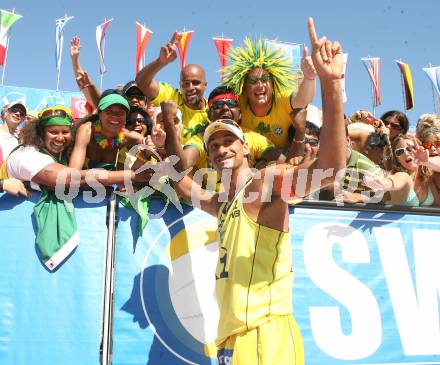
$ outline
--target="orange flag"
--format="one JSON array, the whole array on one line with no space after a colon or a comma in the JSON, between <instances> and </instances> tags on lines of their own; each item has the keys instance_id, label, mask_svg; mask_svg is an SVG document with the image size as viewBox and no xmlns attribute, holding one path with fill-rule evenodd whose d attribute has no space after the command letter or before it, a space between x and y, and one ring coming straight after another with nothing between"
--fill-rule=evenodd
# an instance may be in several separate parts
<instances>
[{"instance_id":1,"label":"orange flag","mask_svg":"<svg viewBox=\"0 0 440 365\"><path fill-rule=\"evenodd\" d=\"M145 52L145 50L153 32L138 22L136 22L136 66L135 64L136 70L136 74L138 73L140 69L144 66L143 63L143 56Z\"/></svg>"},{"instance_id":2,"label":"orange flag","mask_svg":"<svg viewBox=\"0 0 440 365\"><path fill-rule=\"evenodd\" d=\"M227 58L229 53L232 46L233 39L227 39L214 37L213 39L220 59L221 69L221 80L223 80L224 76L224 69L227 64Z\"/></svg>"},{"instance_id":3,"label":"orange flag","mask_svg":"<svg viewBox=\"0 0 440 365\"><path fill-rule=\"evenodd\" d=\"M193 31L182 31L184 32L179 32L179 36L181 37L180 41L178 44L178 48L180 59L180 66L182 70L185 65L186 61L186 54L189 43L193 33Z\"/></svg>"}]
</instances>

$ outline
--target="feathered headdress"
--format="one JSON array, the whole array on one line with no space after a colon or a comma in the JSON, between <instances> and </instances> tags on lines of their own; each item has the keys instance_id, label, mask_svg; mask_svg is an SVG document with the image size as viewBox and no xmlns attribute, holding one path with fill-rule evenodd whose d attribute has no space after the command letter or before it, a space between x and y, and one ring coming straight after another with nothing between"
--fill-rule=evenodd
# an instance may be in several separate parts
<instances>
[{"instance_id":1,"label":"feathered headdress","mask_svg":"<svg viewBox=\"0 0 440 365\"><path fill-rule=\"evenodd\" d=\"M225 77L221 84L233 89L236 95L241 95L245 79L247 75L252 69L261 68L265 70L271 77L276 97L286 90L291 90L296 86L297 80L294 72L292 63L285 55L281 49L271 47L269 42L267 42L263 39L253 40L247 37L244 40L244 47L236 47L231 50L229 58L229 65L224 69L225 73Z\"/></svg>"}]
</instances>

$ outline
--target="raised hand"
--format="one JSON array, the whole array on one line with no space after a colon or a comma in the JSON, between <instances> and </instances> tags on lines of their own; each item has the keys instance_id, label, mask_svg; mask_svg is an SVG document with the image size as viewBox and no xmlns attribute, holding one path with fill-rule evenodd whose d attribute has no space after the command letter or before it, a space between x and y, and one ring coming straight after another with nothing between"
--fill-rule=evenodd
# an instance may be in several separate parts
<instances>
[{"instance_id":1,"label":"raised hand","mask_svg":"<svg viewBox=\"0 0 440 365\"><path fill-rule=\"evenodd\" d=\"M294 108L290 114L292 124L295 129L295 131L302 130L300 131L305 130L306 124L307 111L307 107L305 108Z\"/></svg>"},{"instance_id":2,"label":"raised hand","mask_svg":"<svg viewBox=\"0 0 440 365\"><path fill-rule=\"evenodd\" d=\"M170 126L168 124L172 122L172 126L174 127L174 121L176 117L178 108L177 104L174 101L170 100L164 100L160 105L161 107L163 123L167 125L165 128L165 130L167 126Z\"/></svg>"},{"instance_id":3,"label":"raised hand","mask_svg":"<svg viewBox=\"0 0 440 365\"><path fill-rule=\"evenodd\" d=\"M312 47L312 61L317 73L321 80L334 80L341 79L343 75L343 53L341 45L337 42L333 42L324 37L318 39L314 24L313 18L309 18L308 23L308 27L309 35Z\"/></svg>"},{"instance_id":4,"label":"raised hand","mask_svg":"<svg viewBox=\"0 0 440 365\"><path fill-rule=\"evenodd\" d=\"M151 140L157 149L162 148L164 147L166 139L166 133L162 127L159 123L156 123L153 119L153 125L151 135Z\"/></svg>"},{"instance_id":5,"label":"raised hand","mask_svg":"<svg viewBox=\"0 0 440 365\"><path fill-rule=\"evenodd\" d=\"M175 31L171 39L168 43L161 47L160 51L159 60L161 64L166 65L174 61L177 57L178 43L180 42L181 38L182 37L180 33L176 32Z\"/></svg>"},{"instance_id":6,"label":"raised hand","mask_svg":"<svg viewBox=\"0 0 440 365\"><path fill-rule=\"evenodd\" d=\"M70 55L72 58L77 57L79 57L80 53L81 45L79 36L74 36L71 41L70 44L71 44L70 51Z\"/></svg>"},{"instance_id":7,"label":"raised hand","mask_svg":"<svg viewBox=\"0 0 440 365\"><path fill-rule=\"evenodd\" d=\"M425 150L423 147L418 144L414 136L412 139L413 144L415 148L416 149L411 152L412 157L414 158L414 162L419 165L428 165L429 161L429 150Z\"/></svg>"},{"instance_id":8,"label":"raised hand","mask_svg":"<svg viewBox=\"0 0 440 365\"><path fill-rule=\"evenodd\" d=\"M308 47L304 45L303 51L303 55L301 61L301 71L302 71L305 78L309 80L313 80L316 78L317 74L316 70L313 64L311 56L308 55Z\"/></svg>"}]
</instances>

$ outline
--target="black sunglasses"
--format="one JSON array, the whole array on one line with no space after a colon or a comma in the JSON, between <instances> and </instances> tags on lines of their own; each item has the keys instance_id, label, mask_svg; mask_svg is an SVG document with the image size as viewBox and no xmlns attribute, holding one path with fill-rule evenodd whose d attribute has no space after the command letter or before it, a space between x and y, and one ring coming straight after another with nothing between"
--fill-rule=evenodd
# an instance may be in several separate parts
<instances>
[{"instance_id":1,"label":"black sunglasses","mask_svg":"<svg viewBox=\"0 0 440 365\"><path fill-rule=\"evenodd\" d=\"M8 109L8 111L14 114L18 112L20 117L23 118L26 116L26 112L24 111L22 107L15 105Z\"/></svg>"},{"instance_id":2,"label":"black sunglasses","mask_svg":"<svg viewBox=\"0 0 440 365\"><path fill-rule=\"evenodd\" d=\"M399 124L392 123L386 120L383 120L384 125L388 127L388 126L393 129L399 130L403 130L403 127Z\"/></svg>"},{"instance_id":3,"label":"black sunglasses","mask_svg":"<svg viewBox=\"0 0 440 365\"><path fill-rule=\"evenodd\" d=\"M224 99L222 100L217 100L212 104L211 108L216 109L220 109L224 107L224 105L226 105L230 108L233 108L238 107L238 102L234 100L230 99Z\"/></svg>"},{"instance_id":4,"label":"black sunglasses","mask_svg":"<svg viewBox=\"0 0 440 365\"><path fill-rule=\"evenodd\" d=\"M319 144L319 140L317 139L311 139L306 137L305 139L305 143L307 143L312 146L315 146Z\"/></svg>"}]
</instances>

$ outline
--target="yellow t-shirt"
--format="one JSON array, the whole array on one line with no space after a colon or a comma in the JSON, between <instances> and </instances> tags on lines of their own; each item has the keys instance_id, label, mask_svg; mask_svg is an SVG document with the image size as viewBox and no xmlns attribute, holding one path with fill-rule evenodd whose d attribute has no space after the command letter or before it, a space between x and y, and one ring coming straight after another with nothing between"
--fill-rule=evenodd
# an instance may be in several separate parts
<instances>
[{"instance_id":1,"label":"yellow t-shirt","mask_svg":"<svg viewBox=\"0 0 440 365\"><path fill-rule=\"evenodd\" d=\"M250 156L252 163L262 158L264 152L270 148L274 148L274 144L270 140L264 136L256 132L254 132L246 128L241 128L244 134L245 140L249 148ZM199 158L196 164L197 169L204 167L208 167L207 153L204 147L203 136L200 134L198 134L193 136L186 142L185 147L190 146L197 148L199 152Z\"/></svg>"},{"instance_id":2,"label":"yellow t-shirt","mask_svg":"<svg viewBox=\"0 0 440 365\"><path fill-rule=\"evenodd\" d=\"M239 99L239 103L241 111L242 121L242 126L259 133L271 140L277 148L284 148L288 146L288 129L291 124L291 120L290 113L292 109L290 101L292 93L291 91L284 93L275 100L269 112L266 116L258 117L252 111L248 103L246 96L242 94Z\"/></svg>"},{"instance_id":3,"label":"yellow t-shirt","mask_svg":"<svg viewBox=\"0 0 440 365\"><path fill-rule=\"evenodd\" d=\"M232 202L223 203L218 212L218 230L220 238L219 258L216 271L216 291L220 312L220 316L216 344L220 344L229 336L247 331L268 321L275 316L292 314L292 294L293 278L291 242L289 232L283 232L259 224L253 221L247 214L242 203L245 188L243 188Z\"/></svg>"},{"instance_id":4,"label":"yellow t-shirt","mask_svg":"<svg viewBox=\"0 0 440 365\"><path fill-rule=\"evenodd\" d=\"M156 98L151 101L155 106L160 106L160 103L165 100L173 100L178 106L182 113L182 118L183 123L186 128L194 128L196 125L204 123L208 118L207 111L208 113L208 109L199 110L195 110L190 108L185 104L181 93L170 85L165 83L160 83L159 92ZM208 104L205 98L205 104L207 107Z\"/></svg>"}]
</instances>

